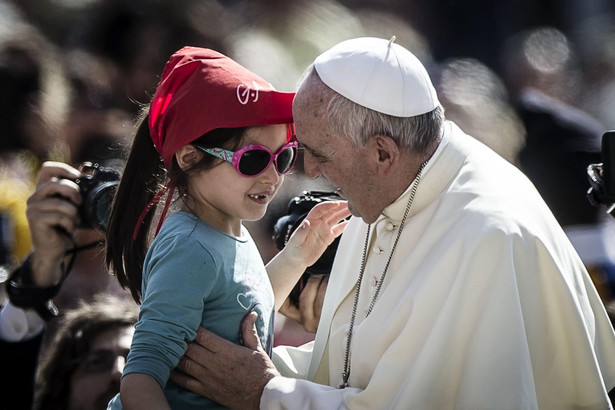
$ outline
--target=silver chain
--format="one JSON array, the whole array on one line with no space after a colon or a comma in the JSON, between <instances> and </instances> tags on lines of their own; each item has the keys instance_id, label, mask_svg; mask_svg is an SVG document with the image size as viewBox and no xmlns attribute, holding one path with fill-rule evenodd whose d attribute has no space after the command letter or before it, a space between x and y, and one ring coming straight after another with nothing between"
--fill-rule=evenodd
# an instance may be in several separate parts
<instances>
[{"instance_id":1,"label":"silver chain","mask_svg":"<svg viewBox=\"0 0 615 410\"><path fill-rule=\"evenodd\" d=\"M349 386L348 382L350 374L350 350L355 321L362 281L365 269L371 226L372 224L368 225L358 280L357 289L355 293L351 317L346 343L344 362L344 369L342 373L342 384L339 386L340 390ZM396 248L410 210L421 178L422 172L428 161L425 161L420 167L416 177L411 188L410 197L398 229L398 231L387 261L377 285L376 291L372 299L366 315L366 319L371 312L379 295L383 283L388 271L392 256Z\"/></svg>"}]
</instances>

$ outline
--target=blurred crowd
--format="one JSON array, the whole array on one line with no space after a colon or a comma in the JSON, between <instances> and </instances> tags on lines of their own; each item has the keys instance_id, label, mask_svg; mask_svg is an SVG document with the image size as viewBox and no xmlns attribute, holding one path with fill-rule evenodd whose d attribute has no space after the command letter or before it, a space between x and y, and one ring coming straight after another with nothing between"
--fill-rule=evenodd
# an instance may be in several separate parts
<instances>
[{"instance_id":1,"label":"blurred crowd","mask_svg":"<svg viewBox=\"0 0 615 410\"><path fill-rule=\"evenodd\" d=\"M538 188L585 262L606 305L615 297L615 225L604 209L592 207L587 200L586 165L603 161L600 149L601 135L615 126L615 4L610 0L517 1L321 0L230 0L0 0L0 114L4 128L0 135L0 248L0 282L5 281L8 270L24 258L31 248L24 208L43 160L63 161L75 166L87 160L120 169L139 108L148 103L168 56L186 44L219 50L270 81L280 91L294 91L305 67L320 53L341 40L359 36L396 37L396 41L416 54L430 71L448 118L524 171ZM122 294L114 278L106 273L100 248L81 252L55 304L63 311L104 290ZM285 211L290 198L310 189L328 189L323 182L309 180L303 175L301 159L263 220L247 224L266 263L278 250L271 239L275 222ZM278 344L300 343L311 336L295 331L279 332ZM89 230L79 242L97 240L97 233Z\"/></svg>"}]
</instances>

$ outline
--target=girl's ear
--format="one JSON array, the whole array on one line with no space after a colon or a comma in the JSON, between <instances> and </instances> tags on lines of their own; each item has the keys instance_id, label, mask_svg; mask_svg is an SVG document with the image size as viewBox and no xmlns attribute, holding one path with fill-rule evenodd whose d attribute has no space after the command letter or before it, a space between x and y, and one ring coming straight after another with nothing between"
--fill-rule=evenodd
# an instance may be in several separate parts
<instances>
[{"instance_id":1,"label":"girl's ear","mask_svg":"<svg viewBox=\"0 0 615 410\"><path fill-rule=\"evenodd\" d=\"M199 162L203 158L203 153L191 144L189 144L182 147L175 152L175 157L180 168L184 171L190 168Z\"/></svg>"}]
</instances>

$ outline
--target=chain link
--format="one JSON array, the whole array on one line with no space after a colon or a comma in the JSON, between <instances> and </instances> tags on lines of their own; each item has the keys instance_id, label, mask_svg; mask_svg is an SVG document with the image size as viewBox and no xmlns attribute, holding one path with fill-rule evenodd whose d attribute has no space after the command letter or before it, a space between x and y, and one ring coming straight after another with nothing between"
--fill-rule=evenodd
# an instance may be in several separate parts
<instances>
[{"instance_id":1,"label":"chain link","mask_svg":"<svg viewBox=\"0 0 615 410\"><path fill-rule=\"evenodd\" d=\"M344 369L342 373L342 384L339 386L340 390L349 386L348 380L350 375L350 350L359 299L360 292L366 264L371 228L371 223L367 228L366 237L362 256L362 260L358 278L357 289L355 293L351 317L346 343L344 362ZM397 235L394 242L383 272L378 282L376 291L372 299L366 315L366 319L371 312L379 295L383 283L389 268L392 256L396 248L413 202L421 178L422 172L428 161L425 161L420 167L416 177L411 188L410 197L401 221L399 227Z\"/></svg>"}]
</instances>

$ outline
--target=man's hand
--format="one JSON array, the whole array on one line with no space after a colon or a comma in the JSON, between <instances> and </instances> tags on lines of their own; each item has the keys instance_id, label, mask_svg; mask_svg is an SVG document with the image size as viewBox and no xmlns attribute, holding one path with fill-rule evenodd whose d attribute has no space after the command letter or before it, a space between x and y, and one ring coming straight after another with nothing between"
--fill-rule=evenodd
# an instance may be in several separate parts
<instances>
[{"instance_id":1,"label":"man's hand","mask_svg":"<svg viewBox=\"0 0 615 410\"><path fill-rule=\"evenodd\" d=\"M58 268L68 247L72 245L70 238L74 233L79 222L78 207L82 201L78 186L71 180L80 177L80 171L66 164L57 162L45 162L40 171L35 192L28 198L26 213L31 234L33 251L32 268L33 279L36 285L43 287L55 284L59 279L60 273Z\"/></svg>"},{"instance_id":2,"label":"man's hand","mask_svg":"<svg viewBox=\"0 0 615 410\"><path fill-rule=\"evenodd\" d=\"M312 333L316 332L320 318L329 277L328 275L311 275L306 282L299 297L299 307L292 304L288 298L284 302L279 311L283 315L296 321L302 325L305 331Z\"/></svg>"},{"instance_id":3,"label":"man's hand","mask_svg":"<svg viewBox=\"0 0 615 410\"><path fill-rule=\"evenodd\" d=\"M186 374L174 370L171 375L171 380L180 386L195 393L212 399L228 407L240 409L259 409L260 399L265 385L274 377L279 375L275 367L261 346L255 327L256 313L252 312L242 322L242 331L244 346L237 345L212 333L202 327L198 329L195 341L190 343L184 356L180 361L177 368Z\"/></svg>"}]
</instances>

